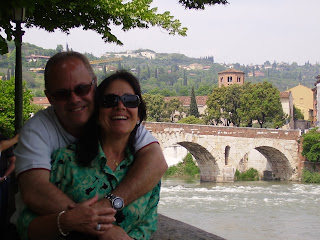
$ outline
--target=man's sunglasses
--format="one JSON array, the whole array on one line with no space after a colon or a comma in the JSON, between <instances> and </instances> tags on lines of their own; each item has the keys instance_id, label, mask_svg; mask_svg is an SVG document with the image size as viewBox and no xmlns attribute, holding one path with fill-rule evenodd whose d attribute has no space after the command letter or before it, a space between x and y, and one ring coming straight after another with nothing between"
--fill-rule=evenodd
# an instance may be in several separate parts
<instances>
[{"instance_id":1,"label":"man's sunglasses","mask_svg":"<svg viewBox=\"0 0 320 240\"><path fill-rule=\"evenodd\" d=\"M94 78L90 84L82 84L75 86L76 87L72 90L68 89L59 89L53 93L50 93L55 100L60 101L66 101L71 97L71 93L74 92L77 96L81 97L86 95L90 92L91 88L95 81L95 79Z\"/></svg>"},{"instance_id":2,"label":"man's sunglasses","mask_svg":"<svg viewBox=\"0 0 320 240\"><path fill-rule=\"evenodd\" d=\"M107 108L112 108L118 106L119 101L121 100L125 107L130 108L136 108L138 107L140 103L140 99L138 95L125 95L121 96L113 94L108 94L103 96L102 107Z\"/></svg>"}]
</instances>

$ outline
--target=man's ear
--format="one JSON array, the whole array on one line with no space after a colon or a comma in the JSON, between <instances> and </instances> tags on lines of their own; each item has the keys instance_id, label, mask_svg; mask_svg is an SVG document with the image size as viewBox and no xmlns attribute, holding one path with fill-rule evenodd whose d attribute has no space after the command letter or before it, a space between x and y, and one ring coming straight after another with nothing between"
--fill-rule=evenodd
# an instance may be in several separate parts
<instances>
[{"instance_id":1,"label":"man's ear","mask_svg":"<svg viewBox=\"0 0 320 240\"><path fill-rule=\"evenodd\" d=\"M49 92L46 90L44 90L44 92L50 104L53 105L53 99Z\"/></svg>"}]
</instances>

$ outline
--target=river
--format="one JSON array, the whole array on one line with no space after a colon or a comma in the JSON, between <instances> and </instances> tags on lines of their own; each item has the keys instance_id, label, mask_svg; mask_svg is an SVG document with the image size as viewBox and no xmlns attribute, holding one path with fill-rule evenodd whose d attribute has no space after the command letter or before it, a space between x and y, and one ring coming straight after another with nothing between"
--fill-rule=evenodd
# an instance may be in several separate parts
<instances>
[{"instance_id":1,"label":"river","mask_svg":"<svg viewBox=\"0 0 320 240\"><path fill-rule=\"evenodd\" d=\"M320 239L320 184L305 184L290 182L247 182L225 183L202 183L199 181L188 181L173 179L162 180L161 198L159 204L159 213L169 217L189 224L229 240L262 240L266 239L289 240L316 240Z\"/></svg>"}]
</instances>

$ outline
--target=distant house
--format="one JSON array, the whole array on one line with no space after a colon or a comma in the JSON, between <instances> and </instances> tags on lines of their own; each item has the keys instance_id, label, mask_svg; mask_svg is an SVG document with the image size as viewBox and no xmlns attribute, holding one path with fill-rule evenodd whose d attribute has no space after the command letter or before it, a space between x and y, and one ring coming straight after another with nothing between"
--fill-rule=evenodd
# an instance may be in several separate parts
<instances>
[{"instance_id":1,"label":"distant house","mask_svg":"<svg viewBox=\"0 0 320 240\"><path fill-rule=\"evenodd\" d=\"M300 109L302 113L304 116L304 120L313 121L313 104L314 106L313 99L313 93L312 89L309 88L300 84L299 85L289 89L285 92L291 92L292 94L293 100L293 104L294 104L296 108Z\"/></svg>"},{"instance_id":2,"label":"distant house","mask_svg":"<svg viewBox=\"0 0 320 240\"><path fill-rule=\"evenodd\" d=\"M221 85L228 86L234 84L244 85L244 77L245 73L241 71L231 68L224 71L218 73L219 83L219 87L223 86Z\"/></svg>"},{"instance_id":3,"label":"distant house","mask_svg":"<svg viewBox=\"0 0 320 240\"><path fill-rule=\"evenodd\" d=\"M285 129L294 129L294 123L293 114L294 116L293 109L293 98L291 93L290 91L288 92L280 92L280 100L282 107L284 113L288 116L290 120L281 128Z\"/></svg>"},{"instance_id":4,"label":"distant house","mask_svg":"<svg viewBox=\"0 0 320 240\"><path fill-rule=\"evenodd\" d=\"M51 105L48 100L47 97L33 97L32 102L32 103L43 107L46 108Z\"/></svg>"},{"instance_id":5,"label":"distant house","mask_svg":"<svg viewBox=\"0 0 320 240\"><path fill-rule=\"evenodd\" d=\"M196 100L198 109L200 115L204 115L207 107L206 102L208 98L208 96L196 96ZM167 102L168 102L173 99L177 99L181 102L183 107L189 108L191 103L191 97L189 96L177 96L175 97L164 97L164 101ZM179 116L186 117L186 113L184 113L176 112L174 118L177 122L178 118L177 116Z\"/></svg>"}]
</instances>

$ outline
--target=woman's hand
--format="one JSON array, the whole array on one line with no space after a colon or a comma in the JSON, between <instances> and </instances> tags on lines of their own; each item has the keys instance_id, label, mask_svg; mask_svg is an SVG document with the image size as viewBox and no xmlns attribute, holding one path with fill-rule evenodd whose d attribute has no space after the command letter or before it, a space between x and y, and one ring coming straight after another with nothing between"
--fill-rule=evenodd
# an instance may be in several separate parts
<instances>
[{"instance_id":1,"label":"woman's hand","mask_svg":"<svg viewBox=\"0 0 320 240\"><path fill-rule=\"evenodd\" d=\"M113 227L103 233L103 235L101 235L97 238L100 240L133 240L121 227L114 225L113 226Z\"/></svg>"},{"instance_id":2,"label":"woman's hand","mask_svg":"<svg viewBox=\"0 0 320 240\"><path fill-rule=\"evenodd\" d=\"M103 234L107 230L113 227L112 222L116 221L115 220L114 216L116 212L113 208L104 208L96 209L91 206L98 201L98 195L92 198L76 205L72 209L67 211L61 215L60 220L60 225L64 233L65 232L76 231L92 235L96 235L98 236ZM98 224L101 225L100 229L97 228Z\"/></svg>"}]
</instances>

